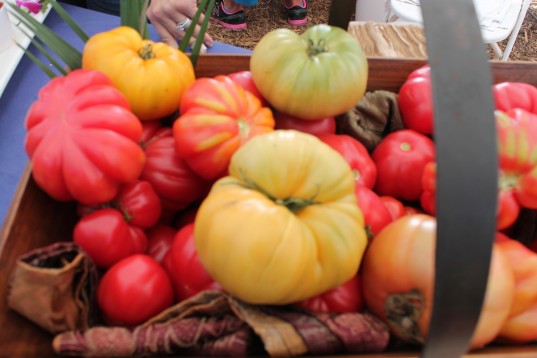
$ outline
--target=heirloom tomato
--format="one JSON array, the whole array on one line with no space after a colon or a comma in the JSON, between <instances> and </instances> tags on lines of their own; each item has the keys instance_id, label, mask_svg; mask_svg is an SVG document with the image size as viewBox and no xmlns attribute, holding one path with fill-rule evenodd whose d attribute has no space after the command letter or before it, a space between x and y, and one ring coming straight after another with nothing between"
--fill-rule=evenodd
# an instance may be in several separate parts
<instances>
[{"instance_id":1,"label":"heirloom tomato","mask_svg":"<svg viewBox=\"0 0 537 358\"><path fill-rule=\"evenodd\" d=\"M525 110L532 113L537 114L537 87L526 83L518 82L502 82L493 85L493 92L496 108L497 109L505 112L516 108Z\"/></svg>"},{"instance_id":2,"label":"heirloom tomato","mask_svg":"<svg viewBox=\"0 0 537 358\"><path fill-rule=\"evenodd\" d=\"M82 68L100 71L109 77L117 88L126 96L133 112L142 120L155 120L174 113L179 109L181 99L185 91L195 80L194 68L189 58L177 48L168 45L162 42L155 42L143 39L137 30L127 26L121 26L111 30L96 34L87 41L84 47L82 59Z\"/></svg>"},{"instance_id":3,"label":"heirloom tomato","mask_svg":"<svg viewBox=\"0 0 537 358\"><path fill-rule=\"evenodd\" d=\"M286 304L300 301L334 288L348 280L356 274L367 243L363 216L356 202L354 177L350 167L341 155L312 135L290 130L278 130L271 133L256 136L242 146L232 157L229 169L229 175L216 182L198 210L195 223L195 244L201 261L209 273L226 291L247 302L259 304Z\"/></svg>"},{"instance_id":4,"label":"heirloom tomato","mask_svg":"<svg viewBox=\"0 0 537 358\"><path fill-rule=\"evenodd\" d=\"M40 90L38 98L31 106L26 117L27 134L25 140L26 151L32 163L32 173L37 184L54 199L64 201L73 199L88 205L100 204L110 200L116 195L120 184L136 181L142 170L145 159L144 153L137 143L142 136L142 126L138 119L133 115L125 98L101 72L87 70L75 70L65 76L54 78Z\"/></svg>"},{"instance_id":5,"label":"heirloom tomato","mask_svg":"<svg viewBox=\"0 0 537 358\"><path fill-rule=\"evenodd\" d=\"M231 157L236 150L251 138L257 135L273 131L274 127L274 120L271 110L266 107L262 107L260 101L250 92L246 91L227 76L218 76L214 78L200 78L193 84L185 94L181 103L181 116L173 123L173 133L175 140L176 153L182 159L200 176L208 180L214 180L227 174L227 169Z\"/></svg>"},{"instance_id":6,"label":"heirloom tomato","mask_svg":"<svg viewBox=\"0 0 537 358\"><path fill-rule=\"evenodd\" d=\"M354 275L350 280L335 288L326 292L297 303L298 306L312 312L322 313L335 312L341 313L350 312L359 312L363 310L364 306L361 284L359 275Z\"/></svg>"},{"instance_id":7,"label":"heirloom tomato","mask_svg":"<svg viewBox=\"0 0 537 358\"><path fill-rule=\"evenodd\" d=\"M111 266L120 260L131 255L144 252L147 248L147 238L143 230L135 226L129 225L119 211L111 208L105 208L93 212L85 216L78 221L74 228L73 235L73 241L85 250L98 267L102 268L106 268Z\"/></svg>"},{"instance_id":8,"label":"heirloom tomato","mask_svg":"<svg viewBox=\"0 0 537 358\"><path fill-rule=\"evenodd\" d=\"M275 129L287 129L296 130L318 136L326 134L336 134L336 122L334 117L327 117L319 119L307 120L299 118L277 111L273 111L275 120Z\"/></svg>"},{"instance_id":9,"label":"heirloom tomato","mask_svg":"<svg viewBox=\"0 0 537 358\"><path fill-rule=\"evenodd\" d=\"M427 163L435 160L435 146L433 141L428 137L413 130L406 129L393 132L384 138L374 150L371 156L377 167L377 178L374 190L380 195L385 196L393 196L398 199L412 201L419 200L423 190L422 185L422 176L424 168Z\"/></svg>"},{"instance_id":10,"label":"heirloom tomato","mask_svg":"<svg viewBox=\"0 0 537 358\"><path fill-rule=\"evenodd\" d=\"M276 110L304 119L317 119L339 115L354 107L365 94L368 76L368 64L365 54L356 38L341 28L322 24L313 26L300 35L289 29L280 28L265 34L254 48L250 62L250 68L255 84L263 96Z\"/></svg>"},{"instance_id":11,"label":"heirloom tomato","mask_svg":"<svg viewBox=\"0 0 537 358\"><path fill-rule=\"evenodd\" d=\"M144 144L146 156L146 163L141 174L140 178L151 183L158 196L161 198L162 207L167 210L172 210L174 211L184 209L192 203L201 199L206 195L210 188L211 183L203 179L199 176L189 167L185 161L176 155L175 142L171 128L163 128Z\"/></svg>"},{"instance_id":12,"label":"heirloom tomato","mask_svg":"<svg viewBox=\"0 0 537 358\"><path fill-rule=\"evenodd\" d=\"M508 259L513 269L516 284L513 303L510 310L509 316L499 333L498 337L500 341L504 341L520 343L527 343L537 340L537 254L529 249L519 242L511 239L503 239L496 244Z\"/></svg>"},{"instance_id":13,"label":"heirloom tomato","mask_svg":"<svg viewBox=\"0 0 537 358\"><path fill-rule=\"evenodd\" d=\"M380 199L385 206L389 212L391 216L393 221L397 220L397 219L406 215L405 205L399 200L391 196L379 196Z\"/></svg>"},{"instance_id":14,"label":"heirloom tomato","mask_svg":"<svg viewBox=\"0 0 537 358\"><path fill-rule=\"evenodd\" d=\"M366 253L362 267L363 290L366 307L373 313L387 323L392 333L403 341L422 345L426 339L432 311L434 286L436 233L436 219L423 213L404 217L390 224L381 231L372 242ZM490 271L482 311L470 344L472 349L481 347L495 339L508 316L513 299L515 284L512 269L505 255L495 246L492 252ZM461 296L467 292L460 292Z\"/></svg>"},{"instance_id":15,"label":"heirloom tomato","mask_svg":"<svg viewBox=\"0 0 537 358\"><path fill-rule=\"evenodd\" d=\"M194 235L194 224L190 223L179 230L174 237L168 256L167 269L175 288L176 296L179 301L189 298L204 290L211 289L221 289L220 285L209 275L199 259L195 246Z\"/></svg>"},{"instance_id":16,"label":"heirloom tomato","mask_svg":"<svg viewBox=\"0 0 537 358\"><path fill-rule=\"evenodd\" d=\"M98 284L97 293L97 299L98 305L106 320L111 325L118 325L132 327L143 323L167 308L173 304L174 296L172 284L165 270L152 257L142 254L138 254L123 259L107 270Z\"/></svg>"},{"instance_id":17,"label":"heirloom tomato","mask_svg":"<svg viewBox=\"0 0 537 358\"><path fill-rule=\"evenodd\" d=\"M356 139L348 135L342 134L331 134L327 135L322 135L318 136L320 140L327 144L341 154L349 164L355 176L356 183L371 189L373 188L376 180L377 172L375 164L365 146Z\"/></svg>"}]
</instances>

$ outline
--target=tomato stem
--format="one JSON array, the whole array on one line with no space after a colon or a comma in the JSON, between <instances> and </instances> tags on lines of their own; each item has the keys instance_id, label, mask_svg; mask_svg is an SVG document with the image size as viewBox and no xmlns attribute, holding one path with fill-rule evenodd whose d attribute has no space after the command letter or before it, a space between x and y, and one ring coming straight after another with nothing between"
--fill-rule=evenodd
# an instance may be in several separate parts
<instances>
[{"instance_id":1,"label":"tomato stem","mask_svg":"<svg viewBox=\"0 0 537 358\"><path fill-rule=\"evenodd\" d=\"M311 56L315 56L321 53L326 52L327 52L327 48L326 43L324 39L319 39L317 43L315 43L312 39L308 39L308 55Z\"/></svg>"},{"instance_id":2,"label":"tomato stem","mask_svg":"<svg viewBox=\"0 0 537 358\"><path fill-rule=\"evenodd\" d=\"M420 344L425 344L425 339L421 331L418 323L422 315L425 305L423 296L421 292L415 289L405 293L393 294L389 295L385 302L384 307L388 324L393 332L405 341Z\"/></svg>"},{"instance_id":3,"label":"tomato stem","mask_svg":"<svg viewBox=\"0 0 537 358\"><path fill-rule=\"evenodd\" d=\"M155 57L155 55L152 48L152 44L151 43L147 43L140 49L138 51L139 56L143 59L146 60L150 59Z\"/></svg>"}]
</instances>

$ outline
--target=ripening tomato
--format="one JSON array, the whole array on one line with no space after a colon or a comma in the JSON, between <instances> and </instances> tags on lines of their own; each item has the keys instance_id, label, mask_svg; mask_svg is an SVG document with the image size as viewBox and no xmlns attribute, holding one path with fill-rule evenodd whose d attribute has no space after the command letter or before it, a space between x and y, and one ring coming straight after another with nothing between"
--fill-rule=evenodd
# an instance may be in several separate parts
<instances>
[{"instance_id":1,"label":"ripening tomato","mask_svg":"<svg viewBox=\"0 0 537 358\"><path fill-rule=\"evenodd\" d=\"M392 222L406 215L406 212L405 207L403 203L397 199L391 196L379 196L379 197L385 206L388 210L392 218Z\"/></svg>"},{"instance_id":2,"label":"ripening tomato","mask_svg":"<svg viewBox=\"0 0 537 358\"><path fill-rule=\"evenodd\" d=\"M304 119L315 119L342 114L356 105L365 93L368 75L368 63L365 54L357 40L345 30L337 27L322 24L311 27L300 35L289 29L280 28L265 34L257 44L251 56L250 67L256 86L271 105L279 111Z\"/></svg>"},{"instance_id":3,"label":"ripening tomato","mask_svg":"<svg viewBox=\"0 0 537 358\"><path fill-rule=\"evenodd\" d=\"M253 80L251 71L247 70L236 72L227 75L233 80L233 81L241 86L245 90L253 94L259 99L263 106L268 106L267 101L263 97L257 88Z\"/></svg>"},{"instance_id":4,"label":"ripening tomato","mask_svg":"<svg viewBox=\"0 0 537 358\"><path fill-rule=\"evenodd\" d=\"M166 272L159 263L149 256L141 254L137 254L123 259L108 269L98 284L97 295L98 306L109 324L132 327L140 324L159 313L173 304L174 298L173 286Z\"/></svg>"},{"instance_id":5,"label":"ripening tomato","mask_svg":"<svg viewBox=\"0 0 537 358\"><path fill-rule=\"evenodd\" d=\"M372 312L388 324L391 332L405 342L423 344L426 339L432 311L434 284L434 263L436 239L436 219L424 214L406 216L390 224L382 230L372 242L366 253L362 267L363 290L366 307ZM490 271L483 308L470 345L472 349L481 347L490 342L496 337L508 316L514 295L515 283L512 269L506 256L495 246L492 252Z\"/></svg>"}]
</instances>

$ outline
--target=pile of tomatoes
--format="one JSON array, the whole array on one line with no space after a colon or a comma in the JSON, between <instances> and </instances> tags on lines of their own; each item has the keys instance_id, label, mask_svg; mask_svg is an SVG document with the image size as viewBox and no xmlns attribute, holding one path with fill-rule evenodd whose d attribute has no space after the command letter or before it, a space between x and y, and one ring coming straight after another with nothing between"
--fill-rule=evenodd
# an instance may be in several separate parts
<instances>
[{"instance_id":1,"label":"pile of tomatoes","mask_svg":"<svg viewBox=\"0 0 537 358\"><path fill-rule=\"evenodd\" d=\"M73 230L73 240L86 251L102 272L97 294L99 306L109 325L136 326L174 304L207 289L225 290L254 304L292 304L314 312L354 312L368 309L383 319L398 337L408 342L422 343L426 335L431 306L434 273L435 211L435 151L428 69L420 69L411 75L398 97L405 128L386 135L371 151L351 135L338 132L336 116L354 107L363 96L367 82L367 61L355 39L342 30L323 25L311 28L302 37L283 29L265 35L251 57L251 70L209 78L194 78L194 70L184 54L163 44L155 44L140 38L133 29L121 28L91 37L84 51L83 68L51 81L28 112L26 145L36 183L55 200L77 200L80 219ZM535 323L528 323L537 305L537 290L526 281L537 279L537 259L532 251L500 234L495 249L484 310L471 346L477 348L499 337L506 341L523 342L537 338ZM513 154L528 149L510 142L500 147L502 173L510 185L499 191L508 199L500 212L498 229L507 230L517 219L517 207L537 208L532 187L533 163L520 163ZM520 103L501 101L507 95L498 93L499 125L505 138L523 138L535 148L534 115ZM410 317L396 315L402 308L389 302L405 302ZM523 85L510 84L511 88L536 92ZM122 61L110 61L109 54L117 54ZM123 59L130 56L132 60L123 70Z\"/></svg>"}]
</instances>

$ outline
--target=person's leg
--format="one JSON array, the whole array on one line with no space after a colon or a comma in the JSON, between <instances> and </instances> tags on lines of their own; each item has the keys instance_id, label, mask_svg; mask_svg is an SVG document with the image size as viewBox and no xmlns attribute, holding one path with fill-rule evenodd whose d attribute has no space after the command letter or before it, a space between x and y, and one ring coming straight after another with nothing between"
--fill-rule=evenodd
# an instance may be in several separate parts
<instances>
[{"instance_id":1,"label":"person's leg","mask_svg":"<svg viewBox=\"0 0 537 358\"><path fill-rule=\"evenodd\" d=\"M301 26L307 23L307 0L283 0L283 3L286 10L287 16L287 20L290 25L297 26Z\"/></svg>"},{"instance_id":2,"label":"person's leg","mask_svg":"<svg viewBox=\"0 0 537 358\"><path fill-rule=\"evenodd\" d=\"M213 8L212 18L217 20L221 25L227 28L234 30L241 30L247 28L246 22L246 18L245 13L243 9L243 5L234 0L216 0L214 10Z\"/></svg>"}]
</instances>

